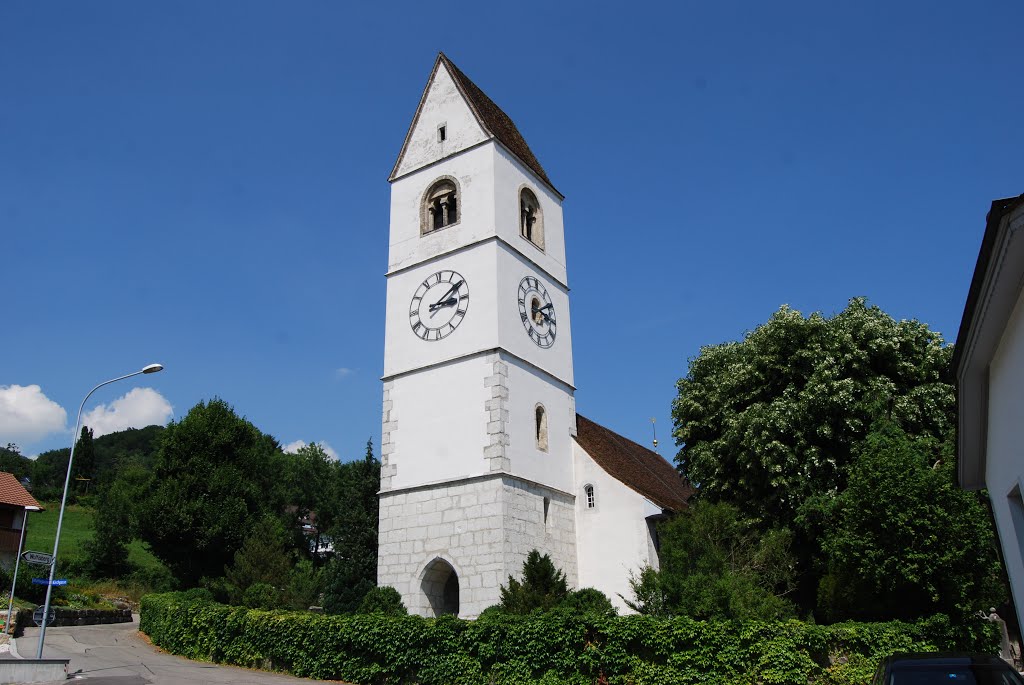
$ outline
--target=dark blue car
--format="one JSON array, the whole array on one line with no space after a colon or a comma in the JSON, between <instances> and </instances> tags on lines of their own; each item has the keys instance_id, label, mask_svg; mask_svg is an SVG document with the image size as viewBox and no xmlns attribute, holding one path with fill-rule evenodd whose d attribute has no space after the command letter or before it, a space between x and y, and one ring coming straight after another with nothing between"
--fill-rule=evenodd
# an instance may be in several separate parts
<instances>
[{"instance_id":1,"label":"dark blue car","mask_svg":"<svg viewBox=\"0 0 1024 685\"><path fill-rule=\"evenodd\" d=\"M1024 678L1006 662L998 657L989 655L957 653L900 653L885 658L875 673L872 685L1024 685Z\"/></svg>"}]
</instances>

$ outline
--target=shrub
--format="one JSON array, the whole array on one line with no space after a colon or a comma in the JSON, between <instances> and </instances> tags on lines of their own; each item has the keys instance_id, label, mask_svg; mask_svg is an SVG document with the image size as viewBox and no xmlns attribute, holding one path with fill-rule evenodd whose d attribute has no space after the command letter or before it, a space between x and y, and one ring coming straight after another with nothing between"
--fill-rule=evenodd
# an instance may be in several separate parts
<instances>
[{"instance_id":1,"label":"shrub","mask_svg":"<svg viewBox=\"0 0 1024 685\"><path fill-rule=\"evenodd\" d=\"M617 616L617 610L605 594L594 588L583 588L570 593L558 608L578 613L591 613L606 616Z\"/></svg>"},{"instance_id":2,"label":"shrub","mask_svg":"<svg viewBox=\"0 0 1024 685\"><path fill-rule=\"evenodd\" d=\"M254 583L247 588L243 594L242 599L242 604L248 608L259 609L271 609L279 607L281 601L280 592L272 586L266 583Z\"/></svg>"},{"instance_id":3,"label":"shrub","mask_svg":"<svg viewBox=\"0 0 1024 685\"><path fill-rule=\"evenodd\" d=\"M143 597L140 627L157 646L188 658L289 671L297 676L362 683L540 683L581 685L603 679L612 685L664 683L730 685L758 682L768 685L852 685L866 681L878 659L895 651L931 651L942 649L991 652L999 647L994 625L975 618L968 625L955 625L942 615L914 623L845 623L823 626L794 621L700 621L684 617L605 616L557 611L523 616L494 613L473 622L448 616L432 619L410 616L359 615L335 616L295 612L268 612L187 599L184 595L175 593Z\"/></svg>"},{"instance_id":4,"label":"shrub","mask_svg":"<svg viewBox=\"0 0 1024 685\"><path fill-rule=\"evenodd\" d=\"M357 610L358 614L381 614L391 616L402 616L408 613L399 593L395 588L387 586L380 586L372 589L365 595Z\"/></svg>"},{"instance_id":5,"label":"shrub","mask_svg":"<svg viewBox=\"0 0 1024 685\"><path fill-rule=\"evenodd\" d=\"M500 587L501 605L505 612L515 614L526 614L538 609L550 609L561 603L569 594L567 583L563 572L556 568L547 554L542 555L535 548L528 555L523 565L523 578L521 582L509 575L508 585Z\"/></svg>"}]
</instances>

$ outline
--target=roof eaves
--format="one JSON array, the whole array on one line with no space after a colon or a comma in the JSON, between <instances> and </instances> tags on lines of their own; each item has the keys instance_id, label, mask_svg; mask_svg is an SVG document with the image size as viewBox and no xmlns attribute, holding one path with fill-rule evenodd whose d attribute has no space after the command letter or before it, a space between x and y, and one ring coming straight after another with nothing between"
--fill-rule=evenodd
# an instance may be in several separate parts
<instances>
[{"instance_id":1,"label":"roof eaves","mask_svg":"<svg viewBox=\"0 0 1024 685\"><path fill-rule=\"evenodd\" d=\"M963 359L963 352L974 321L975 315L992 259L1002 218L1024 203L1024 193L1023 195L993 201L987 217L985 230L968 294L951 361L952 371L957 374Z\"/></svg>"}]
</instances>

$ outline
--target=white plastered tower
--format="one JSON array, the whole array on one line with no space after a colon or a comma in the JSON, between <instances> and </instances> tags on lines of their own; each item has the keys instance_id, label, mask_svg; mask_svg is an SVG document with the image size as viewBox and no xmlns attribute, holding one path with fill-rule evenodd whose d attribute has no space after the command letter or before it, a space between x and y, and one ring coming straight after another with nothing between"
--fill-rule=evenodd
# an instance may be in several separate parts
<instances>
[{"instance_id":1,"label":"white plastered tower","mask_svg":"<svg viewBox=\"0 0 1024 685\"><path fill-rule=\"evenodd\" d=\"M470 618L499 601L499 586L521 571L523 561L532 548L548 554L575 587L577 575L572 443L576 422L561 197L509 118L442 54L436 61L391 177L392 186L386 316L378 584L396 587L411 612L428 616L451 613Z\"/></svg>"}]
</instances>

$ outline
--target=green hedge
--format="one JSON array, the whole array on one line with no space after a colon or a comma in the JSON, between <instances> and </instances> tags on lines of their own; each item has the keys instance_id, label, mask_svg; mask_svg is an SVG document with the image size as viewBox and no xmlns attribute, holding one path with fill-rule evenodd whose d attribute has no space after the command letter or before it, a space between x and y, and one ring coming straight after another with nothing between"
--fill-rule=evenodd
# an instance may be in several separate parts
<instances>
[{"instance_id":1,"label":"green hedge","mask_svg":"<svg viewBox=\"0 0 1024 685\"><path fill-rule=\"evenodd\" d=\"M433 619L410 616L353 615L337 616L229 607L179 593L146 596L142 599L140 628L161 648L194 659L290 672L297 676L365 683L510 684L533 683L582 685L606 680L610 684L687 685L691 683L793 685L815 682L825 685L850 685L867 682L879 658L895 651L953 649L995 652L999 640L991 625L979 619L976 625L954 628L943 615L915 623L847 623L823 626L793 621L769 622L750 621L706 622L682 618L581 616L557 611L526 616L495 616L469 622L449 616Z\"/></svg>"}]
</instances>

